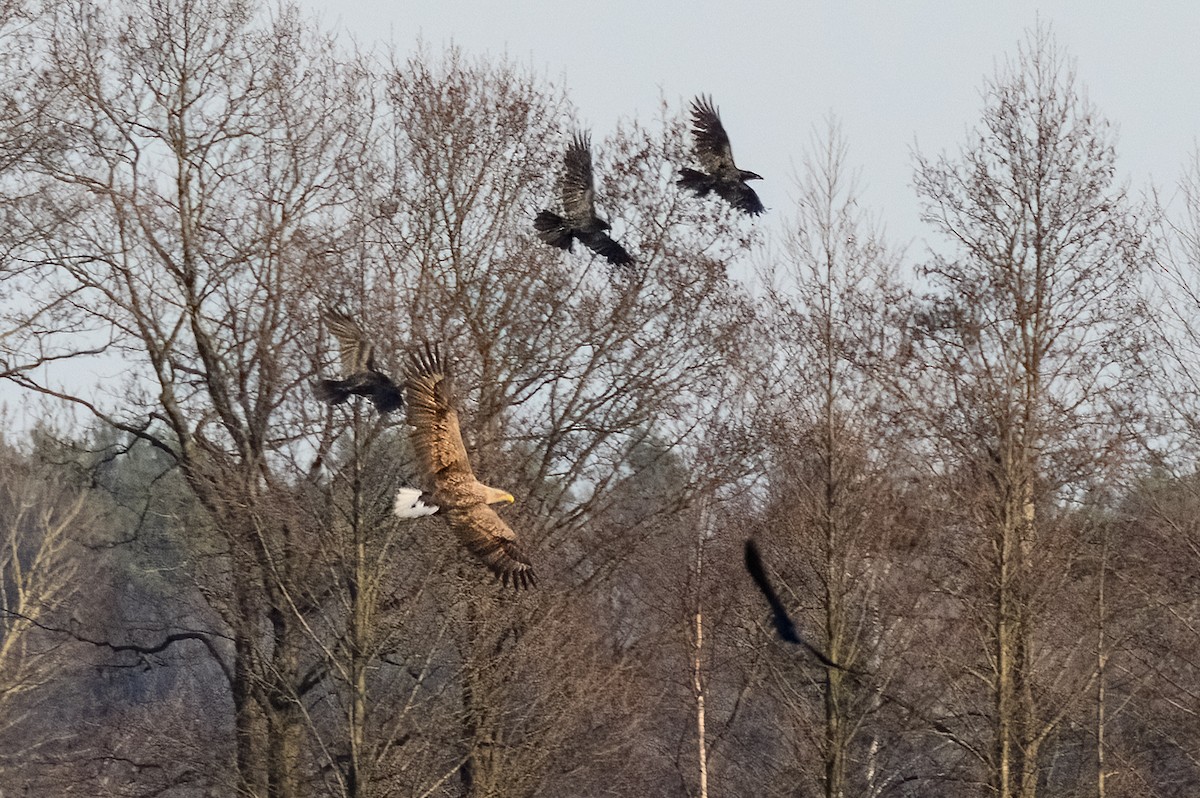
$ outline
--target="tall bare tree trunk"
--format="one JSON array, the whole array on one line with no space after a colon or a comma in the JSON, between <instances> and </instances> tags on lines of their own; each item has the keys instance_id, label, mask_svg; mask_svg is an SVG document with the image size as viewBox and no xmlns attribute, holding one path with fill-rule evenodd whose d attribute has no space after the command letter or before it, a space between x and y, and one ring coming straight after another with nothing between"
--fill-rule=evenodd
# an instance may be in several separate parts
<instances>
[{"instance_id":1,"label":"tall bare tree trunk","mask_svg":"<svg viewBox=\"0 0 1200 798\"><path fill-rule=\"evenodd\" d=\"M367 695L367 653L371 621L369 602L363 591L370 577L367 556L366 533L362 511L362 469L360 439L362 421L360 404L354 407L353 430L353 470L351 492L351 527L353 551L352 571L348 586L350 606L349 685L351 693L348 718L349 756L346 773L346 793L349 798L358 798L365 793L366 783L363 772Z\"/></svg>"},{"instance_id":2,"label":"tall bare tree trunk","mask_svg":"<svg viewBox=\"0 0 1200 798\"><path fill-rule=\"evenodd\" d=\"M266 753L262 744L266 734L264 715L255 697L257 688L253 665L256 646L252 640L250 630L242 626L235 626L233 630L234 646L233 679L231 687L235 722L237 783L240 793L257 798L266 795L265 760ZM233 579L234 598L240 608L240 617L254 617L249 607L243 579ZM238 568L238 559L236 552L233 557L233 567Z\"/></svg>"},{"instance_id":3,"label":"tall bare tree trunk","mask_svg":"<svg viewBox=\"0 0 1200 798\"><path fill-rule=\"evenodd\" d=\"M486 640L483 631L487 627L483 615L487 609L478 595L473 595L466 599L467 623L463 625L472 638L463 641L464 658L462 692L462 739L468 749L460 769L460 794L465 798L495 798L503 793L503 775L499 770L502 763L496 751L499 733L492 678L501 678L490 672L487 648L495 642Z\"/></svg>"},{"instance_id":4,"label":"tall bare tree trunk","mask_svg":"<svg viewBox=\"0 0 1200 798\"><path fill-rule=\"evenodd\" d=\"M843 659L844 603L846 592L846 579L840 553L844 549L843 532L840 522L839 470L838 455L840 443L836 426L837 394L837 365L843 357L834 334L835 315L832 278L828 277L820 286L823 309L822 327L824 369L822 433L823 503L821 510L825 549L824 607L828 655L835 663ZM845 688L843 671L826 665L825 670L824 732L824 778L826 798L842 798L845 790L847 737L845 729ZM831 248L826 253L825 275L832 276L838 268Z\"/></svg>"},{"instance_id":5,"label":"tall bare tree trunk","mask_svg":"<svg viewBox=\"0 0 1200 798\"><path fill-rule=\"evenodd\" d=\"M1086 495L1114 473L1132 426L1122 415L1136 416L1141 355L1139 285L1150 238L1112 177L1115 154L1106 125L1076 89L1071 68L1041 27L988 87L983 125L957 159L918 160L917 183L925 202L925 217L963 247L953 257L934 257L927 273L941 290L920 313L916 341L950 387L933 435L950 444L949 494L956 505L974 508L966 522L980 532L969 553L988 589L971 608L981 619L989 677L990 728L975 741L964 736L965 748L984 750L985 778L998 798L1035 798L1048 775L1043 748L1063 721L1091 691L1092 669L1070 668L1071 660L1090 659L1079 636L1053 651L1037 647L1048 624L1049 591L1060 591L1068 602L1079 589L1068 570L1078 544L1062 495Z\"/></svg>"},{"instance_id":6,"label":"tall bare tree trunk","mask_svg":"<svg viewBox=\"0 0 1200 798\"><path fill-rule=\"evenodd\" d=\"M1106 699L1106 668L1109 654L1106 645L1105 614L1107 610L1105 595L1105 585L1108 562L1108 527L1103 530L1097 593L1097 641L1096 664L1097 677L1096 686L1096 727L1097 763L1096 780L1097 798L1106 798Z\"/></svg>"},{"instance_id":7,"label":"tall bare tree trunk","mask_svg":"<svg viewBox=\"0 0 1200 798\"><path fill-rule=\"evenodd\" d=\"M997 576L995 648L996 666L995 706L996 713L995 734L995 750L996 764L994 789L999 798L1011 798L1011 783L1013 746L1014 696L1016 633L1012 605L1011 585L1013 577L1013 531L1010 524L1002 523L998 529L997 552Z\"/></svg>"},{"instance_id":8,"label":"tall bare tree trunk","mask_svg":"<svg viewBox=\"0 0 1200 798\"><path fill-rule=\"evenodd\" d=\"M696 708L697 758L699 792L700 798L708 798L708 752L705 725L705 688L702 671L703 642L703 614L702 609L704 552L709 520L709 500L706 496L701 502L697 532L696 552L694 568L695 591L693 617L692 654L691 659L692 687Z\"/></svg>"}]
</instances>

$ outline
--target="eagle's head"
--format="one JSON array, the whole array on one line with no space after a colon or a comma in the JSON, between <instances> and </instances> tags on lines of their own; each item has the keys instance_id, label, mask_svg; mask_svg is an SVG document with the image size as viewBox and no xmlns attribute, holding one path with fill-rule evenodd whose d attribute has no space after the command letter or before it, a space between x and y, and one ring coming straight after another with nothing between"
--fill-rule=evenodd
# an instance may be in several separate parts
<instances>
[{"instance_id":1,"label":"eagle's head","mask_svg":"<svg viewBox=\"0 0 1200 798\"><path fill-rule=\"evenodd\" d=\"M483 487L484 493L485 503L490 504L506 503L511 504L515 502L514 496L510 492L484 485Z\"/></svg>"}]
</instances>

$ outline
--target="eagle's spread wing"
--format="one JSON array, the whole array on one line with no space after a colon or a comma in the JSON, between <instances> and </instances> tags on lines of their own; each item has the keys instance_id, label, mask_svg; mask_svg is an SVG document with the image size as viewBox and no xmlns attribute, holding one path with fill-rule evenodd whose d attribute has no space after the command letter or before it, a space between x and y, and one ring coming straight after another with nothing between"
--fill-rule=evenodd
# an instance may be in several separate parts
<instances>
[{"instance_id":1,"label":"eagle's spread wing","mask_svg":"<svg viewBox=\"0 0 1200 798\"><path fill-rule=\"evenodd\" d=\"M328 327L339 343L342 371L343 376L374 370L374 345L367 337L357 322L347 315L332 309L326 309L323 314Z\"/></svg>"},{"instance_id":2,"label":"eagle's spread wing","mask_svg":"<svg viewBox=\"0 0 1200 798\"><path fill-rule=\"evenodd\" d=\"M560 184L562 202L567 219L577 224L591 219L594 215L594 182L590 144L590 135L576 133L564 156L564 169Z\"/></svg>"},{"instance_id":3,"label":"eagle's spread wing","mask_svg":"<svg viewBox=\"0 0 1200 798\"><path fill-rule=\"evenodd\" d=\"M451 508L447 514L448 522L464 546L473 554L483 561L491 571L497 575L506 586L512 580L514 588L529 587L536 584L533 567L512 529L486 504L479 502L460 508Z\"/></svg>"},{"instance_id":4,"label":"eagle's spread wing","mask_svg":"<svg viewBox=\"0 0 1200 798\"><path fill-rule=\"evenodd\" d=\"M436 489L440 490L474 480L461 435L457 414L453 406L452 394L438 348L426 344L423 351L417 350L411 353L405 380L407 399L407 421L413 427L411 438L419 464L427 480L432 481Z\"/></svg>"},{"instance_id":5,"label":"eagle's spread wing","mask_svg":"<svg viewBox=\"0 0 1200 798\"><path fill-rule=\"evenodd\" d=\"M692 109L694 148L697 157L705 171L711 175L732 173L736 169L728 136L721 122L718 112L712 104L711 98L702 95L693 100Z\"/></svg>"}]
</instances>

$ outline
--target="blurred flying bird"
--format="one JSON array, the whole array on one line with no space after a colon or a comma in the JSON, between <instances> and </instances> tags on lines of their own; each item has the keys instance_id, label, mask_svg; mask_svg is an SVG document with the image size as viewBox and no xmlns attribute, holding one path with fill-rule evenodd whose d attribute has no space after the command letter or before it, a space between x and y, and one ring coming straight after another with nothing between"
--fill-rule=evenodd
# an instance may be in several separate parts
<instances>
[{"instance_id":1,"label":"blurred flying bird","mask_svg":"<svg viewBox=\"0 0 1200 798\"><path fill-rule=\"evenodd\" d=\"M332 309L326 309L323 315L326 323L339 344L342 379L318 379L314 390L318 399L332 405L344 403L352 395L367 396L380 413L387 413L403 407L403 398L400 390L393 380L376 367L374 355L374 343L367 337L358 323L347 315Z\"/></svg>"},{"instance_id":2,"label":"blurred flying bird","mask_svg":"<svg viewBox=\"0 0 1200 798\"><path fill-rule=\"evenodd\" d=\"M714 192L732 206L750 215L762 214L765 209L755 191L746 184L747 180L762 180L760 175L737 167L733 158L730 142L723 126L717 109L712 105L711 98L701 95L693 100L691 109L693 125L694 151L703 171L687 168L682 169L677 185L693 190L699 197Z\"/></svg>"},{"instance_id":3,"label":"blurred flying bird","mask_svg":"<svg viewBox=\"0 0 1200 798\"><path fill-rule=\"evenodd\" d=\"M609 223L596 214L594 205L595 195L590 142L590 135L576 133L564 156L564 169L559 182L563 212L561 216L546 210L540 211L533 222L540 238L550 245L569 251L575 238L615 266L624 266L633 263L633 259L622 246L604 232L610 229Z\"/></svg>"},{"instance_id":4,"label":"blurred flying bird","mask_svg":"<svg viewBox=\"0 0 1200 798\"><path fill-rule=\"evenodd\" d=\"M439 349L426 344L423 349L412 352L404 381L407 404L407 419L411 428L411 439L424 482L432 485L432 492L424 494L414 488L401 488L396 497L393 511L400 518L413 518L436 513L443 516L462 544L507 585L511 579L514 588L535 586L536 582L533 567L515 533L488 504L511 503L515 500L509 492L485 485L476 479L470 466L461 434L452 391Z\"/></svg>"},{"instance_id":5,"label":"blurred flying bird","mask_svg":"<svg viewBox=\"0 0 1200 798\"><path fill-rule=\"evenodd\" d=\"M821 662L827 666L845 670L842 666L834 662L798 634L781 601L768 580L758 549L753 539L747 539L744 546L745 565L752 579L766 598L771 609L773 624L779 637L788 642L802 646Z\"/></svg>"}]
</instances>

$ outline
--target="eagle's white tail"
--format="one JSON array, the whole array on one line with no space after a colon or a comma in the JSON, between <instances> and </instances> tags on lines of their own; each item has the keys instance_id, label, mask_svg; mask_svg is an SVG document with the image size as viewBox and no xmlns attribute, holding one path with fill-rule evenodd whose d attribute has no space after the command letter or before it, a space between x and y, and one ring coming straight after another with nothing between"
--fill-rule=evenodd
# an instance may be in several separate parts
<instances>
[{"instance_id":1,"label":"eagle's white tail","mask_svg":"<svg viewBox=\"0 0 1200 798\"><path fill-rule=\"evenodd\" d=\"M394 514L398 517L404 519L412 519L435 514L440 509L436 505L428 504L424 501L422 492L414 488L402 487L396 493L394 503Z\"/></svg>"}]
</instances>

